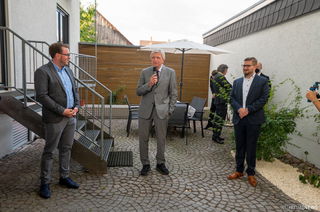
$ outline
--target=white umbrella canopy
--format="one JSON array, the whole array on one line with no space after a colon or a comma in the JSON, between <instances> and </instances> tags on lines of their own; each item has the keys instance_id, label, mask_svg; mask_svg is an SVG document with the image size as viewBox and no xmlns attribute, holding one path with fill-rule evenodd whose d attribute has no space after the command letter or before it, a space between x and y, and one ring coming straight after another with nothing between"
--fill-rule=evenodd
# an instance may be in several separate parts
<instances>
[{"instance_id":1,"label":"white umbrella canopy","mask_svg":"<svg viewBox=\"0 0 320 212\"><path fill-rule=\"evenodd\" d=\"M199 54L216 54L214 55L222 54L226 54L231 53L231 52L218 48L214 47L204 44L197 43L192 41L184 40L177 40L179 41L175 41L166 43L150 45L144 46L140 48L143 50L149 50L151 51L155 49L161 49L169 53L180 53Z\"/></svg>"},{"instance_id":2,"label":"white umbrella canopy","mask_svg":"<svg viewBox=\"0 0 320 212\"><path fill-rule=\"evenodd\" d=\"M183 77L184 55L185 54L216 54L214 55L223 54L227 54L232 52L229 52L229 51L214 47L204 44L197 43L192 41L184 40L177 40L179 41L175 41L161 44L148 45L139 48L142 50L151 51L156 49L160 49L164 51L169 53L182 54L181 62L180 87L180 93L179 100L183 99L182 98Z\"/></svg>"}]
</instances>

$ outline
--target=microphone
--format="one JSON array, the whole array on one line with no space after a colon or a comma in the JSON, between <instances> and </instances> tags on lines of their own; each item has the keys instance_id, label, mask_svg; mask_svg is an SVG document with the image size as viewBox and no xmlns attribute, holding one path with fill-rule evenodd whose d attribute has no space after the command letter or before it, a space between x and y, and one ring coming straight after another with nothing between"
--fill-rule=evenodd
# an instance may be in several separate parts
<instances>
[{"instance_id":1,"label":"microphone","mask_svg":"<svg viewBox=\"0 0 320 212\"><path fill-rule=\"evenodd\" d=\"M158 84L159 80L159 70L156 69L156 67L153 67L154 72L156 72L157 80L156 86Z\"/></svg>"}]
</instances>

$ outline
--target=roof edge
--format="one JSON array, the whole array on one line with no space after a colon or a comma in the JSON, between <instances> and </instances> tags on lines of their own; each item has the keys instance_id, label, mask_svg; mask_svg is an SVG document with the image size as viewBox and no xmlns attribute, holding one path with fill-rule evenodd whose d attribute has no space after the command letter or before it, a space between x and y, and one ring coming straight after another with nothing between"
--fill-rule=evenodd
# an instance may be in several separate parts
<instances>
[{"instance_id":1,"label":"roof edge","mask_svg":"<svg viewBox=\"0 0 320 212\"><path fill-rule=\"evenodd\" d=\"M212 29L208 31L203 34L202 35L203 38L207 37L212 34L219 30L224 28L239 20L240 20L245 17L266 6L267 5L271 4L273 2L277 0L260 0L251 6L237 14L233 16L224 22L220 24Z\"/></svg>"}]
</instances>

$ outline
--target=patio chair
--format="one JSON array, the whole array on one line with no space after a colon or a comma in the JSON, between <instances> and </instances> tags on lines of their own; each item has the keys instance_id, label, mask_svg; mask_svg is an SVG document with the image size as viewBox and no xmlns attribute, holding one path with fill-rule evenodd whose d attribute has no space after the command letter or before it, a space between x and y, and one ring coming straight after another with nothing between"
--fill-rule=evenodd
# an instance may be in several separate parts
<instances>
[{"instance_id":1,"label":"patio chair","mask_svg":"<svg viewBox=\"0 0 320 212\"><path fill-rule=\"evenodd\" d=\"M128 96L126 95L124 95L125 102L127 103L129 112L128 115L127 127L126 129L127 133L127 137L129 137L131 124L131 121L135 119L138 119L139 105L133 105L129 103Z\"/></svg>"},{"instance_id":2,"label":"patio chair","mask_svg":"<svg viewBox=\"0 0 320 212\"><path fill-rule=\"evenodd\" d=\"M187 134L188 134L186 130L188 127L188 108L189 104L188 103L184 103L180 102L175 104L175 108L168 121L168 127L182 128L181 135L182 139L185 135L186 143L187 145Z\"/></svg>"},{"instance_id":3,"label":"patio chair","mask_svg":"<svg viewBox=\"0 0 320 212\"><path fill-rule=\"evenodd\" d=\"M196 121L200 121L201 127L202 137L204 137L203 124L203 119L204 107L206 103L206 99L204 98L197 97L193 97L192 101L189 105L196 109L196 111L193 116L188 118L188 121L192 120L193 121L194 133L196 132Z\"/></svg>"}]
</instances>

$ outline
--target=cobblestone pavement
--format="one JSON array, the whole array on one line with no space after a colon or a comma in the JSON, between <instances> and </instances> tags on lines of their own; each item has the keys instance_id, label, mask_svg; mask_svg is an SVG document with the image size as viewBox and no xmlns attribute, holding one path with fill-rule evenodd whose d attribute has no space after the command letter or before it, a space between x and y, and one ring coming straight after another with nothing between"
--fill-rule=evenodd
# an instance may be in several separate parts
<instances>
[{"instance_id":1,"label":"cobblestone pavement","mask_svg":"<svg viewBox=\"0 0 320 212\"><path fill-rule=\"evenodd\" d=\"M166 152L167 165L170 171L168 176L161 175L155 169L155 151L156 147L154 138L150 139L150 155L152 170L148 176L140 176L139 171L141 167L138 151L137 122L133 121L131 135L127 139L125 131L126 120L114 120L113 125L115 140L115 150L131 150L134 154L134 163L133 167L110 168L108 173L104 175L96 175L88 173L77 163L73 160L71 167L72 171L71 176L81 187L77 190L63 188L58 185L58 159L57 154L54 161L53 180L51 185L52 197L46 200L38 197L40 158L44 141L40 139L26 146L19 151L0 160L1 173L0 178L0 211L111 211L242 211L300 211L304 209L300 204L287 196L257 173L258 186L254 188L249 185L246 178L230 181L225 177L234 171L235 162L230 153L231 145L231 128L224 130L224 136L228 139L227 144L221 145L212 143L209 130L205 134L205 138L201 137L200 130L195 133L188 131L188 145L185 144L185 140L175 133L169 133Z\"/></svg>"}]
</instances>

